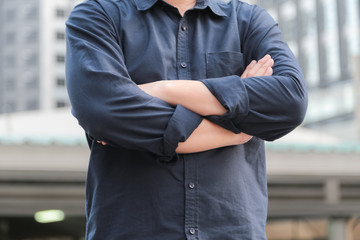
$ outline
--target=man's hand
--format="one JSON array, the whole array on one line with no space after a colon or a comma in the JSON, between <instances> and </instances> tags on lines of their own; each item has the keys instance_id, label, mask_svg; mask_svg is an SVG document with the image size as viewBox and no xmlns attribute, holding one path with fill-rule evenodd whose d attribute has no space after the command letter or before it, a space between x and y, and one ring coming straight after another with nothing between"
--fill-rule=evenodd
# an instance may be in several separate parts
<instances>
[{"instance_id":1,"label":"man's hand","mask_svg":"<svg viewBox=\"0 0 360 240\"><path fill-rule=\"evenodd\" d=\"M102 141L97 141L97 143L102 144L104 146L108 145L107 144L106 142Z\"/></svg>"},{"instance_id":2,"label":"man's hand","mask_svg":"<svg viewBox=\"0 0 360 240\"><path fill-rule=\"evenodd\" d=\"M241 76L241 78L245 78L261 76L270 76L274 73L272 68L274 64L274 60L272 59L270 55L265 55L263 58L258 61L254 60L247 66L245 70ZM253 136L243 133L239 133L241 134L237 134L236 143L237 144L243 144L251 140Z\"/></svg>"},{"instance_id":3,"label":"man's hand","mask_svg":"<svg viewBox=\"0 0 360 240\"><path fill-rule=\"evenodd\" d=\"M245 78L261 76L270 76L273 74L273 70L272 68L274 64L274 60L272 59L270 55L265 55L263 58L258 61L253 60L246 68L242 75L241 74L241 78Z\"/></svg>"}]
</instances>

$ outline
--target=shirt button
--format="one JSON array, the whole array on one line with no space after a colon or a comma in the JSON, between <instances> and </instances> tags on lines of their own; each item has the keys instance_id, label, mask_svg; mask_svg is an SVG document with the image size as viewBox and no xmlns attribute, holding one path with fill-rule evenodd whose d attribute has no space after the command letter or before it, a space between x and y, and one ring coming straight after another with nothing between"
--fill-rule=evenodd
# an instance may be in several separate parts
<instances>
[{"instance_id":1,"label":"shirt button","mask_svg":"<svg viewBox=\"0 0 360 240\"><path fill-rule=\"evenodd\" d=\"M190 228L189 231L191 235L194 235L196 230L194 228Z\"/></svg>"},{"instance_id":2,"label":"shirt button","mask_svg":"<svg viewBox=\"0 0 360 240\"><path fill-rule=\"evenodd\" d=\"M192 182L190 182L188 186L189 186L190 189L193 189L195 186L196 185Z\"/></svg>"},{"instance_id":3,"label":"shirt button","mask_svg":"<svg viewBox=\"0 0 360 240\"><path fill-rule=\"evenodd\" d=\"M183 62L180 64L182 68L186 68L187 66L188 65L184 62Z\"/></svg>"},{"instance_id":4,"label":"shirt button","mask_svg":"<svg viewBox=\"0 0 360 240\"><path fill-rule=\"evenodd\" d=\"M182 24L181 29L184 31L188 30L187 29L187 27L183 25Z\"/></svg>"}]
</instances>

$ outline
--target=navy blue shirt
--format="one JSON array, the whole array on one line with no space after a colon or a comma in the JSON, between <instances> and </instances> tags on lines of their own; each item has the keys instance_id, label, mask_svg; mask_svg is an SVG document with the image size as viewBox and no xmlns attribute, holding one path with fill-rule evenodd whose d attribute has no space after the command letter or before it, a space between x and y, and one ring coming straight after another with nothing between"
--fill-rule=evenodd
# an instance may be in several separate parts
<instances>
[{"instance_id":1,"label":"navy blue shirt","mask_svg":"<svg viewBox=\"0 0 360 240\"><path fill-rule=\"evenodd\" d=\"M274 21L263 9L238 1L198 0L195 7L181 16L177 9L160 0L87 0L75 8L67 22L67 35L66 78L73 113L87 134L91 148L91 153L86 188L86 210L87 222L86 239L135 239L164 240L205 239L226 240L257 240L266 239L265 228L267 209L267 188L264 146L264 140L274 140L289 132L302 122L305 113L307 100L303 75L293 54L282 40L280 30ZM170 80L185 79L202 81L228 111L224 116L201 116L180 105L175 107L140 90L136 85L165 79ZM204 117L234 132L243 132L255 136L248 143L191 154L176 154L175 150L179 142L185 141ZM259 59L269 53L275 62L273 76L246 78L240 77L246 66L253 60ZM105 147L93 140L105 141L109 144Z\"/></svg>"}]
</instances>

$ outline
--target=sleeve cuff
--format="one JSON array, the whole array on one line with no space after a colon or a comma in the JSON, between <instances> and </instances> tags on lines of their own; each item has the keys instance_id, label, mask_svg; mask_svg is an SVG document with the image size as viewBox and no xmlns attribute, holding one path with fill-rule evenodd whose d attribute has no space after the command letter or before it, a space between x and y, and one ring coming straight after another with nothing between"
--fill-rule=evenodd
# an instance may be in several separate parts
<instances>
[{"instance_id":1,"label":"sleeve cuff","mask_svg":"<svg viewBox=\"0 0 360 240\"><path fill-rule=\"evenodd\" d=\"M239 76L233 75L231 76L205 79L201 81L218 100L228 111L228 112L221 116L207 116L207 119L227 129L236 133L240 132L236 125L248 114L249 108L249 100L246 88Z\"/></svg>"},{"instance_id":2,"label":"sleeve cuff","mask_svg":"<svg viewBox=\"0 0 360 240\"><path fill-rule=\"evenodd\" d=\"M177 147L179 142L184 142L200 124L203 118L199 115L195 113L180 105L177 105L174 113L169 122L164 134L164 141L163 148L164 156L159 156L157 161L164 162L171 162L177 159L177 155L175 151Z\"/></svg>"}]
</instances>

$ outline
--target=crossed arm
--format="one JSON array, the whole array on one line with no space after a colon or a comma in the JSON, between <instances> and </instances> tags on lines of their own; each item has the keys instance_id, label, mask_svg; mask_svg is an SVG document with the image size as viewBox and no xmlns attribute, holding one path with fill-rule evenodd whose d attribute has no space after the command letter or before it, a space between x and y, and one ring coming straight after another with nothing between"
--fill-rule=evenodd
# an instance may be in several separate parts
<instances>
[{"instance_id":1,"label":"crossed arm","mask_svg":"<svg viewBox=\"0 0 360 240\"><path fill-rule=\"evenodd\" d=\"M187 152L181 148L192 141L203 128L206 121L202 116L184 106L190 97L200 97L194 85L186 89L194 94L182 98L182 102L174 107L157 97L151 96L150 85L138 86L131 77L125 62L126 54L119 43L119 33L115 29L122 29L118 20L119 16L110 9L117 4L110 2L86 1L74 9L66 23L67 39L66 71L67 87L72 107L72 113L80 125L91 138L105 142L117 147L150 152L169 161L173 158L175 152ZM268 53L277 63L273 66L274 76L229 76L202 79L200 82L204 84L227 111L225 115L212 115L204 117L235 133L243 132L261 139L271 141L279 138L288 133L301 123L305 115L307 104L307 95L304 78L296 59L282 39L280 30L272 18L262 8L250 7L251 18L238 14L238 22L243 22L247 30L241 33L243 56L246 63ZM224 138L218 137L211 140L205 137L208 142L219 144L218 146L208 146L203 142L208 149L239 143L219 143ZM150 64L134 78L138 81L152 71ZM202 111L208 111L208 107L201 105ZM200 84L194 81L186 84ZM151 59L149 55L142 60ZM219 127L210 124L210 128ZM170 83L176 85L178 80ZM204 100L205 104L212 101ZM216 133L210 130L205 132Z\"/></svg>"},{"instance_id":2,"label":"crossed arm","mask_svg":"<svg viewBox=\"0 0 360 240\"><path fill-rule=\"evenodd\" d=\"M145 84L138 85L142 90L151 95L159 98L172 105L176 105L179 104L202 116L213 115L224 115L227 111L202 82L189 80L164 80ZM205 119L199 125L186 141L179 144L176 150L177 153L193 153L227 146L243 144L250 140L253 137L244 133L236 134L221 127ZM260 76L270 76L273 72L272 67L274 63L273 59L268 55L267 55L258 61L252 61L247 67L241 77L244 78ZM102 141L97 141L105 145L107 144Z\"/></svg>"}]
</instances>

